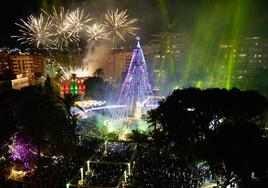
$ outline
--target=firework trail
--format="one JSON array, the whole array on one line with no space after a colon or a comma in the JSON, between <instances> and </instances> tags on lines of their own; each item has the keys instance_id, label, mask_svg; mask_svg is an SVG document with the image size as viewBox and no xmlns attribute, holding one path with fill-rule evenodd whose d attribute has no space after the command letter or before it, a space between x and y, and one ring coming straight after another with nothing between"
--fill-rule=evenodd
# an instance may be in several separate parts
<instances>
[{"instance_id":1,"label":"firework trail","mask_svg":"<svg viewBox=\"0 0 268 188\"><path fill-rule=\"evenodd\" d=\"M129 34L135 35L135 33L134 32L140 28L133 26L134 23L138 21L139 20L135 18L133 19L128 19L127 10L122 10L120 13L118 9L115 10L107 10L107 11L104 16L105 18L104 24L108 29L110 32L112 39L113 43L114 43L117 37L118 37L125 42L124 35L128 33Z\"/></svg>"},{"instance_id":2,"label":"firework trail","mask_svg":"<svg viewBox=\"0 0 268 188\"><path fill-rule=\"evenodd\" d=\"M106 39L108 40L109 38L108 39L109 34L106 30L106 29L103 24L97 23L92 24L94 25L87 26L86 33L87 31L88 42L91 42L90 52L91 51L96 41Z\"/></svg>"}]
</instances>

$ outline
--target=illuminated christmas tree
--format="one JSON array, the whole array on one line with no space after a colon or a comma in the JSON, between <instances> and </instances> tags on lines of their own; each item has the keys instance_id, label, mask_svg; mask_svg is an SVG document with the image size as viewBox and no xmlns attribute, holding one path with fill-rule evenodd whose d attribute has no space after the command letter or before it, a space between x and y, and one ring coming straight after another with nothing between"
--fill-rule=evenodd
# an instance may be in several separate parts
<instances>
[{"instance_id":1,"label":"illuminated christmas tree","mask_svg":"<svg viewBox=\"0 0 268 188\"><path fill-rule=\"evenodd\" d=\"M140 39L137 36L137 45L132 56L131 62L130 63L127 74L123 84L121 90L117 104L120 105L126 105L126 107L122 109L117 111L117 115L119 118L132 117L140 117L141 113L141 108L142 108L147 97L153 95L152 91L151 84L148 78L148 73L145 60L142 49L139 42Z\"/></svg>"}]
</instances>

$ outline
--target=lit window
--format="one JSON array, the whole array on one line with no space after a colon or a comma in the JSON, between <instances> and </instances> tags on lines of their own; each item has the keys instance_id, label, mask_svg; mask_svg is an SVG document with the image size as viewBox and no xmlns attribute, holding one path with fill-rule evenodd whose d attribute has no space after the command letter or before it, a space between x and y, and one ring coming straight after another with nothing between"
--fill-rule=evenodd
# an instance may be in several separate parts
<instances>
[{"instance_id":1,"label":"lit window","mask_svg":"<svg viewBox=\"0 0 268 188\"><path fill-rule=\"evenodd\" d=\"M245 57L247 55L245 54L239 54L240 57Z\"/></svg>"}]
</instances>

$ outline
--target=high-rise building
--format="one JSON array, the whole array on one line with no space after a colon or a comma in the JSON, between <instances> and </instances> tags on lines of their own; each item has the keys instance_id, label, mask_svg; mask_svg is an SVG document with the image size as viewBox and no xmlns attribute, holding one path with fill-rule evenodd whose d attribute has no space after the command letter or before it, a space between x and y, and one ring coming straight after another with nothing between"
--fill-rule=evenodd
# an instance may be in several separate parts
<instances>
[{"instance_id":1,"label":"high-rise building","mask_svg":"<svg viewBox=\"0 0 268 188\"><path fill-rule=\"evenodd\" d=\"M13 73L16 75L22 74L24 76L22 77L27 77L32 81L34 77L33 59L33 57L26 53L20 53L18 54L13 54L10 56L12 67Z\"/></svg>"},{"instance_id":2,"label":"high-rise building","mask_svg":"<svg viewBox=\"0 0 268 188\"><path fill-rule=\"evenodd\" d=\"M44 74L44 63L46 58L44 58L46 57L40 54L35 54L31 57L33 57L33 66L34 76L37 77L35 76L40 76Z\"/></svg>"},{"instance_id":3,"label":"high-rise building","mask_svg":"<svg viewBox=\"0 0 268 188\"><path fill-rule=\"evenodd\" d=\"M112 50L110 54L109 52L108 61L106 61L106 65L104 69L105 72L105 77L111 78L115 80L118 78L121 78L122 74L126 68L126 59L127 59L132 56L131 55L130 52L129 52L124 48L117 48ZM106 67L107 70L105 70Z\"/></svg>"},{"instance_id":4,"label":"high-rise building","mask_svg":"<svg viewBox=\"0 0 268 188\"><path fill-rule=\"evenodd\" d=\"M127 63L127 59L130 59L132 54L131 52L127 51L127 49L123 48L117 48L115 49L107 49L103 50L101 57L92 56L92 58L88 60L94 62L95 62L93 70L94 71L98 68L102 68L103 70L103 78L108 81L112 84L117 84L120 80L121 82L123 72L126 70L127 66L126 61Z\"/></svg>"},{"instance_id":5,"label":"high-rise building","mask_svg":"<svg viewBox=\"0 0 268 188\"><path fill-rule=\"evenodd\" d=\"M184 62L186 57L188 48L191 42L191 33L185 33L162 32L160 33L151 35L153 39L149 42L150 47L150 51L149 55L148 64L149 71L154 75L155 86L163 88L164 85L168 86L167 82L170 83L179 81L182 71Z\"/></svg>"},{"instance_id":6,"label":"high-rise building","mask_svg":"<svg viewBox=\"0 0 268 188\"><path fill-rule=\"evenodd\" d=\"M253 36L251 37L246 37L240 40L240 42L236 44L231 43L233 42L228 42L220 44L219 49L219 58L215 59L215 63L219 65L217 68L217 73L219 79L215 82L215 86L220 85L220 81L226 81L229 75L230 85L233 87L238 87L244 89L256 89L261 88L264 82L260 80L266 77L265 75L268 71L268 39L263 38L258 36Z\"/></svg>"},{"instance_id":7,"label":"high-rise building","mask_svg":"<svg viewBox=\"0 0 268 188\"><path fill-rule=\"evenodd\" d=\"M266 92L267 92L268 85L266 79L267 79L268 69L268 39L258 36L253 36L251 37L247 37L243 42L242 47L243 51L243 55L244 55L246 60L245 67L245 78L248 84L247 85L248 89L254 89L259 91L263 94L268 95Z\"/></svg>"},{"instance_id":8,"label":"high-rise building","mask_svg":"<svg viewBox=\"0 0 268 188\"><path fill-rule=\"evenodd\" d=\"M10 59L10 55L8 50L6 49L5 49L1 51L0 54L0 75L2 75L6 73L6 72L11 70Z\"/></svg>"},{"instance_id":9,"label":"high-rise building","mask_svg":"<svg viewBox=\"0 0 268 188\"><path fill-rule=\"evenodd\" d=\"M256 36L252 37L249 37L245 38L245 39L242 45L243 45L242 47L244 50L245 54L247 58L247 68L250 69L255 66L260 66L266 69L268 68L268 39Z\"/></svg>"}]
</instances>

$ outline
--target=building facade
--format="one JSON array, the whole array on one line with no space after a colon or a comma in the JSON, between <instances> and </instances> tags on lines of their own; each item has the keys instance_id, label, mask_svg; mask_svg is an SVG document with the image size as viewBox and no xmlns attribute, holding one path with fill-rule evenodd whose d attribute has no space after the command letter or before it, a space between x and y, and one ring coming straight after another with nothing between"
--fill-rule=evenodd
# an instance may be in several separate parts
<instances>
[{"instance_id":1,"label":"building facade","mask_svg":"<svg viewBox=\"0 0 268 188\"><path fill-rule=\"evenodd\" d=\"M33 66L34 76L37 77L38 77L44 74L45 69L44 68L44 63L46 59L45 56L44 56L40 54L35 54L31 57L33 57Z\"/></svg>"},{"instance_id":2,"label":"building facade","mask_svg":"<svg viewBox=\"0 0 268 188\"><path fill-rule=\"evenodd\" d=\"M11 82L12 89L16 89L20 90L21 88L26 87L30 85L30 81L28 77L27 76L25 77L24 78L22 74L18 74L17 76L16 74L16 79L12 79Z\"/></svg>"},{"instance_id":3,"label":"building facade","mask_svg":"<svg viewBox=\"0 0 268 188\"><path fill-rule=\"evenodd\" d=\"M23 74L23 77L28 77L30 81L34 79L34 70L33 61L33 57L26 53L21 53L19 54L12 54L10 57L12 66L12 70L15 75Z\"/></svg>"},{"instance_id":4,"label":"building facade","mask_svg":"<svg viewBox=\"0 0 268 188\"><path fill-rule=\"evenodd\" d=\"M8 50L6 49L5 49L1 51L0 54L0 75L3 75L10 71L11 71L11 67L10 54Z\"/></svg>"},{"instance_id":5,"label":"building facade","mask_svg":"<svg viewBox=\"0 0 268 188\"><path fill-rule=\"evenodd\" d=\"M150 48L148 56L148 66L150 71L153 76L153 80L155 81L155 87L158 88L172 87L171 84L180 82L181 77L183 68L191 41L191 33L185 33L163 32L152 35L152 39L149 43Z\"/></svg>"}]
</instances>

